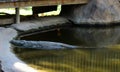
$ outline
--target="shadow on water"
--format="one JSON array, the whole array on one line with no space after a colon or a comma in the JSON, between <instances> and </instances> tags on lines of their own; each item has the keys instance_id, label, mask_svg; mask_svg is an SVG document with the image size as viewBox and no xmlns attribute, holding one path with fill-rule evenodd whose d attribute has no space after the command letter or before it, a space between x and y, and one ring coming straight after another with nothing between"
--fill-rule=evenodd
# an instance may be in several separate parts
<instances>
[{"instance_id":1,"label":"shadow on water","mask_svg":"<svg viewBox=\"0 0 120 72\"><path fill-rule=\"evenodd\" d=\"M45 50L25 49L15 48L14 50L17 55L23 60L33 67L39 70L45 70L48 72L119 72L120 70L120 48L119 43L120 33L120 29L117 25L117 27L101 27L103 28L95 27L75 27L59 29L52 31L46 32L20 38L20 39L31 40L39 40L50 41L61 42L74 45L89 46L93 46L97 47L93 49L86 48L74 49L56 50ZM107 48L103 48L99 49L99 46L107 46Z\"/></svg>"}]
</instances>

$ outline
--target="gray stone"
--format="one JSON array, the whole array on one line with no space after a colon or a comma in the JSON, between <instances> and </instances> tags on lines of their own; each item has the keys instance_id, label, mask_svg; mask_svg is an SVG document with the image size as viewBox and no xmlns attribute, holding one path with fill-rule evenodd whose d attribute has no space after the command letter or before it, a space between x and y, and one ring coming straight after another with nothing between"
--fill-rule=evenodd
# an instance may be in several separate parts
<instances>
[{"instance_id":1,"label":"gray stone","mask_svg":"<svg viewBox=\"0 0 120 72\"><path fill-rule=\"evenodd\" d=\"M22 22L19 24L15 24L11 25L11 27L17 30L22 31L26 31L42 28L40 27L44 28L42 27L53 26L64 25L70 22L66 19L66 18L58 16L54 16L56 17L49 17L39 18L35 20L28 21Z\"/></svg>"},{"instance_id":2,"label":"gray stone","mask_svg":"<svg viewBox=\"0 0 120 72\"><path fill-rule=\"evenodd\" d=\"M3 72L1 64L1 60L0 63L0 72Z\"/></svg>"},{"instance_id":3,"label":"gray stone","mask_svg":"<svg viewBox=\"0 0 120 72\"><path fill-rule=\"evenodd\" d=\"M11 28L6 28L0 27L0 58L2 69L3 71L8 72L38 72L36 70L29 66L18 58L12 51L12 47L10 43L9 42L14 38L17 36L17 31Z\"/></svg>"},{"instance_id":4,"label":"gray stone","mask_svg":"<svg viewBox=\"0 0 120 72\"><path fill-rule=\"evenodd\" d=\"M71 7L69 6L65 7L67 6L63 6L63 8L61 14L62 15L74 22L76 24L103 24L116 23L120 22L120 5L119 0L90 0L88 4L84 5L72 5Z\"/></svg>"}]
</instances>

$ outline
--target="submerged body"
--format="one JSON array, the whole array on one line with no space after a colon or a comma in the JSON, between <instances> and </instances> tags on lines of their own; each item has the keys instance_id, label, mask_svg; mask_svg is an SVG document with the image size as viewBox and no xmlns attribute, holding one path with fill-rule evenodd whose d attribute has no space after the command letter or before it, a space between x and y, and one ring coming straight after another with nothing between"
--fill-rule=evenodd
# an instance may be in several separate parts
<instances>
[{"instance_id":1,"label":"submerged body","mask_svg":"<svg viewBox=\"0 0 120 72\"><path fill-rule=\"evenodd\" d=\"M11 43L15 46L22 48L30 48L41 49L45 49L49 50L54 49L59 49L72 48L76 48L79 46L75 46L62 43L57 42L43 41L32 41L18 40L12 40Z\"/></svg>"}]
</instances>

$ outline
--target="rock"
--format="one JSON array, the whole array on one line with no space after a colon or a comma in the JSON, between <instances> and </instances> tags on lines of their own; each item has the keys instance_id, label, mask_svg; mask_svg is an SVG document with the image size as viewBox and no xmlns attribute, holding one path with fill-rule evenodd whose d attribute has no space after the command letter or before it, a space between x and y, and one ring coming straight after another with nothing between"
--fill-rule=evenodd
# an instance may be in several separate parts
<instances>
[{"instance_id":1,"label":"rock","mask_svg":"<svg viewBox=\"0 0 120 72\"><path fill-rule=\"evenodd\" d=\"M61 14L63 16L74 22L74 23L79 25L80 24L103 24L116 23L120 22L120 4L119 0L91 0L87 3L89 4L83 5L72 5L71 7L69 6L63 6L63 8Z\"/></svg>"},{"instance_id":2,"label":"rock","mask_svg":"<svg viewBox=\"0 0 120 72\"><path fill-rule=\"evenodd\" d=\"M6 72L36 72L38 71L29 66L18 58L12 51L11 46L9 42L14 38L17 36L17 31L11 28L6 28L0 27L0 58L1 62L2 70Z\"/></svg>"},{"instance_id":3,"label":"rock","mask_svg":"<svg viewBox=\"0 0 120 72\"><path fill-rule=\"evenodd\" d=\"M0 63L0 72L3 72L1 64L1 60Z\"/></svg>"},{"instance_id":4,"label":"rock","mask_svg":"<svg viewBox=\"0 0 120 72\"><path fill-rule=\"evenodd\" d=\"M22 22L18 24L15 24L11 25L11 27L17 30L22 31L27 31L41 28L46 27L53 26L64 25L70 22L66 19L67 18L61 17L57 16L59 17L56 16L54 17L47 17L41 18L34 20L30 21Z\"/></svg>"}]
</instances>

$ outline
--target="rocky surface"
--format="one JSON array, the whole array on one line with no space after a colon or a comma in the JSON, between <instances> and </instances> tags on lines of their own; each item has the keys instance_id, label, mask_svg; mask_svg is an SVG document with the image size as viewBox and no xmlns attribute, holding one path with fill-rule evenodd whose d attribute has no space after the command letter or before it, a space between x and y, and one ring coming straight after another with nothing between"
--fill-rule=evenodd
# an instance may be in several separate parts
<instances>
[{"instance_id":1,"label":"rocky surface","mask_svg":"<svg viewBox=\"0 0 120 72\"><path fill-rule=\"evenodd\" d=\"M1 64L1 60L0 63L0 72L3 72Z\"/></svg>"},{"instance_id":2,"label":"rocky surface","mask_svg":"<svg viewBox=\"0 0 120 72\"><path fill-rule=\"evenodd\" d=\"M69 22L66 18L62 17L58 17L54 16L56 17L47 17L41 18L34 20L22 22L19 24L14 24L10 27L17 29L16 30L22 31L26 31L30 30L37 29L45 27L53 26L62 25L69 23Z\"/></svg>"},{"instance_id":3,"label":"rocky surface","mask_svg":"<svg viewBox=\"0 0 120 72\"><path fill-rule=\"evenodd\" d=\"M70 7L71 6L63 6L63 8L61 14L62 15L67 18L74 22L74 23L79 25L80 24L105 24L116 23L120 22L120 4L119 0L90 0L88 4L84 5L80 6L82 5L74 5Z\"/></svg>"},{"instance_id":4,"label":"rocky surface","mask_svg":"<svg viewBox=\"0 0 120 72\"><path fill-rule=\"evenodd\" d=\"M37 72L37 71L30 67L25 63L22 61L17 57L16 56L12 51L11 46L9 42L15 37L17 36L17 31L11 28L6 28L0 27L0 58L1 62L2 70L6 72Z\"/></svg>"}]
</instances>

